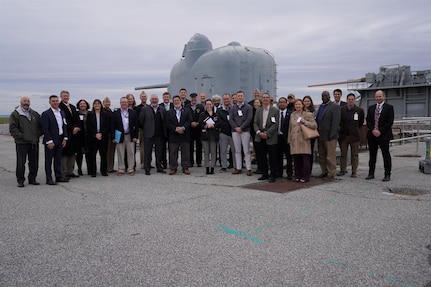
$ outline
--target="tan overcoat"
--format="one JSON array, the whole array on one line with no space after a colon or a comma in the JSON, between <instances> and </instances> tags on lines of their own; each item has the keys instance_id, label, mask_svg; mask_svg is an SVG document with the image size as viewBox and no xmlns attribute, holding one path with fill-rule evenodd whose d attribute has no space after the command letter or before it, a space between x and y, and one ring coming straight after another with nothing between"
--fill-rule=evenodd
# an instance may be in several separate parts
<instances>
[{"instance_id":1,"label":"tan overcoat","mask_svg":"<svg viewBox=\"0 0 431 287\"><path fill-rule=\"evenodd\" d=\"M311 154L311 145L310 140L305 140L303 137L300 125L304 123L298 123L298 117L302 117L305 122L306 126L313 129L317 129L317 124L314 118L312 113L303 111L302 114L298 114L295 110L290 116L288 142L290 145L290 150L291 154Z\"/></svg>"}]
</instances>

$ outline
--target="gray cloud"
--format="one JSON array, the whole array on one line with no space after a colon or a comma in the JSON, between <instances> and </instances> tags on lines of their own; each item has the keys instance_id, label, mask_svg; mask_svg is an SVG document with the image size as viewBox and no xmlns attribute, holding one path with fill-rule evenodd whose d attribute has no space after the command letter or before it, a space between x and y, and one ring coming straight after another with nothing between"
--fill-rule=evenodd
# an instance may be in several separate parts
<instances>
[{"instance_id":1,"label":"gray cloud","mask_svg":"<svg viewBox=\"0 0 431 287\"><path fill-rule=\"evenodd\" d=\"M412 70L431 69L431 22L429 18L430 6L426 0L400 1L334 1L267 1L251 5L249 1L199 1L191 0L179 1L97 0L93 1L3 0L0 15L0 100L0 114L9 114L22 95L32 95L32 106L40 112L48 105L40 95L58 94L63 88L69 90L74 100L85 98L89 101L109 95L115 104L118 98L130 92L139 95L133 88L138 86L168 82L170 69L180 58L185 43L197 32L207 36L215 48L237 41L246 46L265 48L274 55L278 68L278 96L292 92L300 96L307 94L319 99L322 88L306 88L309 84L336 81L362 77L368 72L377 72L381 65L390 64L412 65Z\"/></svg>"}]
</instances>

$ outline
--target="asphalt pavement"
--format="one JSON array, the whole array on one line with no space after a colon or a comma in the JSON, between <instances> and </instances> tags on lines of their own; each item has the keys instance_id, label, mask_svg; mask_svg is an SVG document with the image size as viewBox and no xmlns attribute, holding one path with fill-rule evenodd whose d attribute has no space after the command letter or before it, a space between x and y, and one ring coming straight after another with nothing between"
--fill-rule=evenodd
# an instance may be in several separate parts
<instances>
[{"instance_id":1,"label":"asphalt pavement","mask_svg":"<svg viewBox=\"0 0 431 287\"><path fill-rule=\"evenodd\" d=\"M0 286L431 286L431 175L419 172L419 160L425 158L425 144L409 144L392 146L393 171L390 182L382 182L383 174L382 158L379 152L376 179L366 181L368 152L361 152L357 179L345 175L333 181L285 193L278 193L242 187L257 182L258 176L233 175L229 172L205 175L205 168L192 167L190 176L180 173L173 175L153 173L149 176L139 169L135 176L111 174L94 178L87 175L56 186L46 186L43 165L43 148L40 152L39 186L17 187L15 175L15 147L12 137L0 134ZM319 166L314 164L313 175L319 174Z\"/></svg>"}]
</instances>

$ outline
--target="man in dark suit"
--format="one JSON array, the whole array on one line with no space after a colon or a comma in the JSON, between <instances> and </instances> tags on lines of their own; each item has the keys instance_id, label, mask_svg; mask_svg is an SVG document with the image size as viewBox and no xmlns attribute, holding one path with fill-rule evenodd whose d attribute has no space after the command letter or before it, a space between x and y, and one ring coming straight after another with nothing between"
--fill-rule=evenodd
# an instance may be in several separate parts
<instances>
[{"instance_id":1,"label":"man in dark suit","mask_svg":"<svg viewBox=\"0 0 431 287\"><path fill-rule=\"evenodd\" d=\"M320 135L318 138L318 146L319 162L321 169L321 173L318 177L325 179L331 179L334 177L336 170L336 146L339 135L340 113L340 107L334 103L330 101L330 95L328 91L322 91L322 103L319 108L317 115L318 131Z\"/></svg>"},{"instance_id":2,"label":"man in dark suit","mask_svg":"<svg viewBox=\"0 0 431 287\"><path fill-rule=\"evenodd\" d=\"M364 123L364 110L361 108L355 105L355 95L351 93L347 95L347 105L341 106L341 117L339 135L339 142L341 151L340 170L337 174L337 176L343 176L347 171L347 154L349 146L351 151L351 160L352 170L351 177L356 178L357 176L358 159L360 136L360 129Z\"/></svg>"},{"instance_id":3,"label":"man in dark suit","mask_svg":"<svg viewBox=\"0 0 431 287\"><path fill-rule=\"evenodd\" d=\"M188 106L186 105L190 104L190 100L188 99L187 98L187 90L185 88L181 88L179 91L179 94L181 102L183 107Z\"/></svg>"},{"instance_id":4,"label":"man in dark suit","mask_svg":"<svg viewBox=\"0 0 431 287\"><path fill-rule=\"evenodd\" d=\"M342 90L340 89L336 89L333 91L334 103L341 107L347 105L347 102L341 100L342 92Z\"/></svg>"},{"instance_id":5,"label":"man in dark suit","mask_svg":"<svg viewBox=\"0 0 431 287\"><path fill-rule=\"evenodd\" d=\"M377 155L378 147L380 147L382 153L384 164L384 176L383 181L390 181L391 169L391 156L389 150L389 144L391 139L393 139L392 128L394 120L394 110L393 106L385 102L385 95L382 90L378 90L375 94L376 103L368 108L367 117L366 119L368 131L367 135L369 151L369 173L366 179L374 179L374 175Z\"/></svg>"},{"instance_id":6,"label":"man in dark suit","mask_svg":"<svg viewBox=\"0 0 431 287\"><path fill-rule=\"evenodd\" d=\"M163 108L164 108L166 112L167 112L175 107L171 101L171 96L169 92L164 92L162 96L163 102L158 105ZM162 165L163 169L167 168L167 158L166 154L168 139L168 137L165 137L162 152Z\"/></svg>"},{"instance_id":7,"label":"man in dark suit","mask_svg":"<svg viewBox=\"0 0 431 287\"><path fill-rule=\"evenodd\" d=\"M56 185L57 182L66 182L69 180L62 176L61 162L62 158L62 151L65 146L68 139L67 134L66 115L59 107L59 99L55 94L49 97L49 101L51 108L42 113L41 119L42 129L44 137L43 142L45 146L45 163L46 183L49 185ZM54 159L54 171L56 179L56 182L53 181L52 174L52 163Z\"/></svg>"},{"instance_id":8,"label":"man in dark suit","mask_svg":"<svg viewBox=\"0 0 431 287\"><path fill-rule=\"evenodd\" d=\"M292 156L290 152L290 146L287 142L289 127L290 116L291 112L287 108L288 103L286 97L282 97L278 100L279 116L278 141L277 148L277 177L283 177L283 166L284 157L286 157L287 163L287 167L286 171L288 180L292 180L293 172L292 160Z\"/></svg>"},{"instance_id":9,"label":"man in dark suit","mask_svg":"<svg viewBox=\"0 0 431 287\"><path fill-rule=\"evenodd\" d=\"M80 138L78 134L81 130L80 125L79 114L77 111L76 107L69 103L70 95L68 91L61 91L60 95L61 101L59 107L64 113L66 118L68 139L68 144L63 148L61 161L62 167L62 173L63 177L68 178L72 178L79 177L79 175L74 174L74 165L76 158L76 154L78 150L82 145L80 142Z\"/></svg>"},{"instance_id":10,"label":"man in dark suit","mask_svg":"<svg viewBox=\"0 0 431 287\"><path fill-rule=\"evenodd\" d=\"M120 100L120 104L121 108L113 112L111 124L111 133L113 136L113 142L117 144L118 166L118 170L117 175L122 176L125 171L125 152L127 151L128 174L132 176L136 173L134 172L135 154L135 144L138 139L138 134L139 126L137 114L134 110L128 107L128 102L127 97L122 97Z\"/></svg>"},{"instance_id":11,"label":"man in dark suit","mask_svg":"<svg viewBox=\"0 0 431 287\"><path fill-rule=\"evenodd\" d=\"M255 139L256 145L256 151L258 155L257 159L260 161L262 176L257 180L267 180L270 182L275 182L277 173L276 167L277 165L277 154L278 132L279 114L278 109L270 104L270 95L267 93L262 93L262 107L257 108L254 120L254 128L256 132ZM268 163L267 158L269 158L270 174L268 174Z\"/></svg>"},{"instance_id":12,"label":"man in dark suit","mask_svg":"<svg viewBox=\"0 0 431 287\"><path fill-rule=\"evenodd\" d=\"M153 146L155 146L155 155L157 172L162 173L166 173L163 169L162 163L163 153L163 147L166 136L167 138L165 125L166 115L166 110L158 105L159 100L157 95L153 94L150 98L150 106L147 106L142 109L140 114L139 121L140 127L143 131L144 137L143 141L144 147L144 169L146 175L150 175L150 171L152 158L152 154Z\"/></svg>"},{"instance_id":13,"label":"man in dark suit","mask_svg":"<svg viewBox=\"0 0 431 287\"><path fill-rule=\"evenodd\" d=\"M177 172L178 162L178 154L180 148L181 150L181 162L182 170L184 174L190 174L189 168L190 164L190 126L192 119L190 109L182 107L182 103L179 96L174 96L173 99L174 109L168 111L166 123L168 132L169 144L169 154L170 170L169 174L172 175Z\"/></svg>"},{"instance_id":14,"label":"man in dark suit","mask_svg":"<svg viewBox=\"0 0 431 287\"><path fill-rule=\"evenodd\" d=\"M192 116L192 119L190 129L190 166L194 166L195 161L194 158L196 153L196 163L198 167L201 167L202 161L202 143L200 138L201 136L201 128L199 125L199 118L200 114L204 111L204 106L198 103L197 102L197 93L190 93L190 103L184 107L189 108Z\"/></svg>"}]
</instances>

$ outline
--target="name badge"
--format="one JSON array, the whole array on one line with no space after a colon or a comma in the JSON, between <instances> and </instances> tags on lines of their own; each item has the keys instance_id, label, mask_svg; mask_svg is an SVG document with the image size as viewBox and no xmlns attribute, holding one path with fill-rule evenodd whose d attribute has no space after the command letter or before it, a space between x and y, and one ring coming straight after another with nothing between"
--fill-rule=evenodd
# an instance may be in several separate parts
<instances>
[{"instance_id":1,"label":"name badge","mask_svg":"<svg viewBox=\"0 0 431 287\"><path fill-rule=\"evenodd\" d=\"M84 116L83 115L79 115L80 120L83 121L84 120Z\"/></svg>"},{"instance_id":2,"label":"name badge","mask_svg":"<svg viewBox=\"0 0 431 287\"><path fill-rule=\"evenodd\" d=\"M241 117L243 116L243 114L242 110L238 110L238 116Z\"/></svg>"},{"instance_id":3,"label":"name badge","mask_svg":"<svg viewBox=\"0 0 431 287\"><path fill-rule=\"evenodd\" d=\"M276 123L276 120L274 116L271 117L271 122L274 123Z\"/></svg>"},{"instance_id":4,"label":"name badge","mask_svg":"<svg viewBox=\"0 0 431 287\"><path fill-rule=\"evenodd\" d=\"M66 118L63 118L64 125L68 125L67 124Z\"/></svg>"},{"instance_id":5,"label":"name badge","mask_svg":"<svg viewBox=\"0 0 431 287\"><path fill-rule=\"evenodd\" d=\"M359 120L358 113L355 112L354 114L354 118L353 116L354 121L358 121Z\"/></svg>"},{"instance_id":6,"label":"name badge","mask_svg":"<svg viewBox=\"0 0 431 287\"><path fill-rule=\"evenodd\" d=\"M302 118L303 117L298 117L297 121L298 123L301 122Z\"/></svg>"},{"instance_id":7,"label":"name badge","mask_svg":"<svg viewBox=\"0 0 431 287\"><path fill-rule=\"evenodd\" d=\"M125 123L128 124L129 123L129 119L127 118L125 118Z\"/></svg>"},{"instance_id":8,"label":"name badge","mask_svg":"<svg viewBox=\"0 0 431 287\"><path fill-rule=\"evenodd\" d=\"M230 116L228 114L227 116L227 120L229 121L230 120Z\"/></svg>"}]
</instances>

